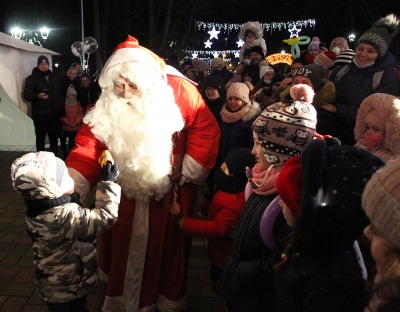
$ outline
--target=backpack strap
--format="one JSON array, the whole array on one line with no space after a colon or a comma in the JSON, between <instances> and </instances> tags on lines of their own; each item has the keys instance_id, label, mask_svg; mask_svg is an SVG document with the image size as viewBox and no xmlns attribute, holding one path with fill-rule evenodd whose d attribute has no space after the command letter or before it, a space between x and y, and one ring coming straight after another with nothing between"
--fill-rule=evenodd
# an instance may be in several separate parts
<instances>
[{"instance_id":1,"label":"backpack strap","mask_svg":"<svg viewBox=\"0 0 400 312\"><path fill-rule=\"evenodd\" d=\"M335 85L349 69L349 65L346 65L341 68L340 69L337 73L335 77Z\"/></svg>"}]
</instances>

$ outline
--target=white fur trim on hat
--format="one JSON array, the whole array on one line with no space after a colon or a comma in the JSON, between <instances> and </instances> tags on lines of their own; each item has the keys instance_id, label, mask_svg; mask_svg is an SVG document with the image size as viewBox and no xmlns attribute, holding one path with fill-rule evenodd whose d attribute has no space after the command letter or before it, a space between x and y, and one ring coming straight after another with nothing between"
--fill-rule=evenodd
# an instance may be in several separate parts
<instances>
[{"instance_id":1,"label":"white fur trim on hat","mask_svg":"<svg viewBox=\"0 0 400 312\"><path fill-rule=\"evenodd\" d=\"M244 24L243 24L240 30L238 37L243 40L245 40L245 35L247 31L248 30L252 31L257 39L261 38L263 35L263 28L262 30L260 23L257 21L252 22L250 21Z\"/></svg>"},{"instance_id":2,"label":"white fur trim on hat","mask_svg":"<svg viewBox=\"0 0 400 312\"><path fill-rule=\"evenodd\" d=\"M126 47L128 48L122 48L115 51L109 58L106 63L104 67L104 73L111 67L120 64L131 62L136 62L141 63L154 68L158 72L159 72L161 77L167 82L166 74L164 70L160 67L158 63L154 58L154 57L142 49L138 48Z\"/></svg>"},{"instance_id":3,"label":"white fur trim on hat","mask_svg":"<svg viewBox=\"0 0 400 312\"><path fill-rule=\"evenodd\" d=\"M354 131L355 135L355 140L359 141L362 137L366 129L365 122L366 117L370 111L375 110L375 112L381 119L385 121L385 137L384 146L396 154L400 154L400 99L392 95L381 93L374 93L363 100L357 112L356 123Z\"/></svg>"}]
</instances>

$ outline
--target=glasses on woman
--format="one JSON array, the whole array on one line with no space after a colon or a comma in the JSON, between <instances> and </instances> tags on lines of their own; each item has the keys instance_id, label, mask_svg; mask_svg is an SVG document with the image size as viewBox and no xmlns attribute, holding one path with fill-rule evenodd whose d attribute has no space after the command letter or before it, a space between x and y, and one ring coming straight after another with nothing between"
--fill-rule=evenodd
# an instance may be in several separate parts
<instances>
[{"instance_id":1,"label":"glasses on woman","mask_svg":"<svg viewBox=\"0 0 400 312\"><path fill-rule=\"evenodd\" d=\"M137 84L129 83L125 83L118 81L113 81L113 85L114 85L113 89L114 93L120 96L124 96L123 95L126 91L132 95L138 96L142 96L143 94L144 93L148 91L149 90L140 89L135 85Z\"/></svg>"},{"instance_id":2,"label":"glasses on woman","mask_svg":"<svg viewBox=\"0 0 400 312\"><path fill-rule=\"evenodd\" d=\"M335 48L336 47L341 48L344 46L340 43L336 44L338 43L332 43L331 46L331 48Z\"/></svg>"},{"instance_id":3,"label":"glasses on woman","mask_svg":"<svg viewBox=\"0 0 400 312\"><path fill-rule=\"evenodd\" d=\"M210 92L217 91L217 89L212 87L208 87L204 89L206 90L204 91Z\"/></svg>"}]
</instances>

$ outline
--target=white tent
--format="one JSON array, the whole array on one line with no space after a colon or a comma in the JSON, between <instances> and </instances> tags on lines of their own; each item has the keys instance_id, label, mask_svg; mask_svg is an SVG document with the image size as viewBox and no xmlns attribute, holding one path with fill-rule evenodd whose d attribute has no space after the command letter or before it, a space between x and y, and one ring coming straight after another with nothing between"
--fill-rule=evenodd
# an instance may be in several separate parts
<instances>
[{"instance_id":1,"label":"white tent","mask_svg":"<svg viewBox=\"0 0 400 312\"><path fill-rule=\"evenodd\" d=\"M33 68L37 66L37 60L39 55L45 55L49 60L51 69L51 55L59 55L56 52L34 45L22 40L17 39L9 35L0 32L0 128L0 149L12 150L12 147L23 146L35 146L35 136L33 122L29 115L29 111L30 103L24 100L22 94L25 80L31 73Z\"/></svg>"}]
</instances>

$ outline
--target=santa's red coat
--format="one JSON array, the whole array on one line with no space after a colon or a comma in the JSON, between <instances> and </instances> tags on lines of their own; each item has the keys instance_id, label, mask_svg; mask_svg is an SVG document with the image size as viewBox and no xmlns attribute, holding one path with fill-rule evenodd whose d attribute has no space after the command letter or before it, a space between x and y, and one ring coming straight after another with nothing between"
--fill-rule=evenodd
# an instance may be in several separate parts
<instances>
[{"instance_id":1,"label":"santa's red coat","mask_svg":"<svg viewBox=\"0 0 400 312\"><path fill-rule=\"evenodd\" d=\"M151 201L146 207L148 222L148 226L144 225L147 236L147 244L145 248L143 257L144 261L139 261L141 268L137 268L137 261L134 269L139 271L142 275L141 279L130 278L127 272L131 269L132 251L136 252L134 244L131 244L131 235L135 236L136 227L133 227L136 209L143 206L143 202L139 204L133 199L128 199L123 193L119 211L119 219L116 225L102 234L100 242L100 271L108 276L108 281L104 311L114 311L126 309L128 311L154 311L156 306L162 311L179 311L185 307L185 290L188 264L191 245L191 238L184 235L177 222L179 216L172 217L167 207L171 204L170 192L160 201ZM185 124L184 129L173 138L174 142L173 158L175 167L182 165L182 172L189 180L198 184L204 181L209 171L213 168L216 159L219 139L219 129L217 123L195 87L187 79L173 75L168 75L168 84L173 88L176 101L181 111ZM101 177L101 169L97 160L106 146L94 137L88 125L83 124L76 138L76 146L71 152L66 162L68 167L78 171L92 188ZM178 202L181 208L181 216L190 217L194 215L197 192L197 186L193 183L186 183L179 188ZM140 294L136 293L129 297L129 289L140 289ZM141 285L132 285L139 280Z\"/></svg>"}]
</instances>

